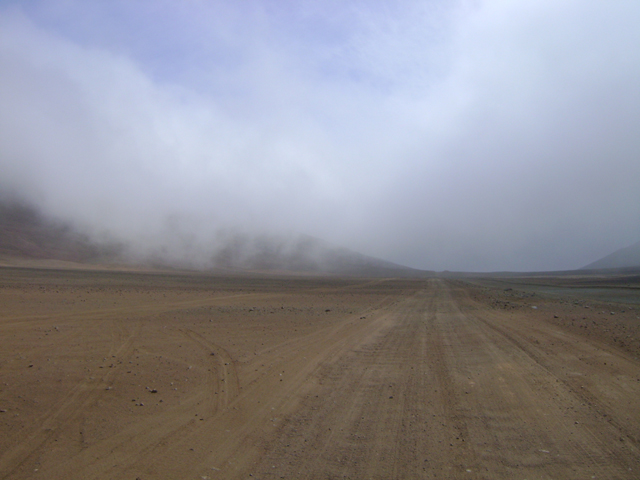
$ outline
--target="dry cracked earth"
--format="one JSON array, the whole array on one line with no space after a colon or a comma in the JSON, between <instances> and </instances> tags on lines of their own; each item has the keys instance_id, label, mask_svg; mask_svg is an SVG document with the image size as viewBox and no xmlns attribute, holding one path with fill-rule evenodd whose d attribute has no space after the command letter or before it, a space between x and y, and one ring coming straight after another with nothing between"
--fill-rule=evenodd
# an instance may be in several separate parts
<instances>
[{"instance_id":1,"label":"dry cracked earth","mask_svg":"<svg viewBox=\"0 0 640 480\"><path fill-rule=\"evenodd\" d=\"M539 280L360 279L233 276L2 268L0 276L0 479L397 479L430 478L497 479L640 479L640 300L637 282L623 287L628 296L611 301L579 288L569 291Z\"/></svg>"}]
</instances>

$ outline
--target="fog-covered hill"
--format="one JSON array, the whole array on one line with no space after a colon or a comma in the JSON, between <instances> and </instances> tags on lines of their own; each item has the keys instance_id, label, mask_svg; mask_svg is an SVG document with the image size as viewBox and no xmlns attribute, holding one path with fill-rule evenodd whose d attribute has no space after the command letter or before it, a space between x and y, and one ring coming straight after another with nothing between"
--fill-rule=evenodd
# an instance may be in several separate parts
<instances>
[{"instance_id":1,"label":"fog-covered hill","mask_svg":"<svg viewBox=\"0 0 640 480\"><path fill-rule=\"evenodd\" d=\"M68 224L45 217L36 209L23 203L11 201L0 202L0 259L58 260L82 263L94 263L114 261L120 257L123 251L123 246L112 242L99 242L78 231Z\"/></svg>"},{"instance_id":2,"label":"fog-covered hill","mask_svg":"<svg viewBox=\"0 0 640 480\"><path fill-rule=\"evenodd\" d=\"M0 260L57 260L77 263L135 265L149 267L196 269L200 270L221 269L228 271L254 271L288 273L308 273L381 277L400 276L423 276L429 273L406 267L331 245L319 239L303 235L295 237L273 235L220 232L208 243L196 247L191 246L183 252L179 249L170 251L164 249L141 252L140 248L131 248L122 242L97 240L66 223L49 219L33 207L21 203L0 201Z\"/></svg>"},{"instance_id":3,"label":"fog-covered hill","mask_svg":"<svg viewBox=\"0 0 640 480\"><path fill-rule=\"evenodd\" d=\"M249 270L321 273L369 276L422 276L428 272L413 269L332 245L319 239L303 235L293 238L270 235L254 236L237 234L226 239L213 257L212 262L214 266Z\"/></svg>"},{"instance_id":4,"label":"fog-covered hill","mask_svg":"<svg viewBox=\"0 0 640 480\"><path fill-rule=\"evenodd\" d=\"M582 268L584 269L610 269L619 268L640 267L640 242L635 244L618 250Z\"/></svg>"}]
</instances>

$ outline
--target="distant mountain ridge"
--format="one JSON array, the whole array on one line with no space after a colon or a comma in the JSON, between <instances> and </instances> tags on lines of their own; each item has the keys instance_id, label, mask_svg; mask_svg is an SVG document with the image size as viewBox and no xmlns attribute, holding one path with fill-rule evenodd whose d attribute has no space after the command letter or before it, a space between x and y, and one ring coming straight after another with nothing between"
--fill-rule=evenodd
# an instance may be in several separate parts
<instances>
[{"instance_id":1,"label":"distant mountain ridge","mask_svg":"<svg viewBox=\"0 0 640 480\"><path fill-rule=\"evenodd\" d=\"M637 267L640 267L640 241L635 244L618 250L592 263L581 268L583 269L611 269Z\"/></svg>"},{"instance_id":2,"label":"distant mountain ridge","mask_svg":"<svg viewBox=\"0 0 640 480\"><path fill-rule=\"evenodd\" d=\"M92 240L88 236L78 232L69 225L49 219L32 207L18 202L0 202L0 258L20 258L36 260L59 260L79 263L108 261L115 260L121 254L122 246L115 244L101 244Z\"/></svg>"},{"instance_id":3,"label":"distant mountain ridge","mask_svg":"<svg viewBox=\"0 0 640 480\"><path fill-rule=\"evenodd\" d=\"M70 225L48 219L35 208L21 203L0 201L0 261L10 259L51 260L90 264L115 264L148 267L196 269L200 270L221 269L228 271L253 271L285 273L347 275L381 277L409 277L426 276L429 272L413 269L331 245L319 239L308 236L290 237L271 235L259 235L222 233L211 240L211 250L198 252L198 262L181 259L179 255L169 256L160 252L150 252L146 255L132 256L124 244L113 242L99 242L77 231Z\"/></svg>"}]
</instances>

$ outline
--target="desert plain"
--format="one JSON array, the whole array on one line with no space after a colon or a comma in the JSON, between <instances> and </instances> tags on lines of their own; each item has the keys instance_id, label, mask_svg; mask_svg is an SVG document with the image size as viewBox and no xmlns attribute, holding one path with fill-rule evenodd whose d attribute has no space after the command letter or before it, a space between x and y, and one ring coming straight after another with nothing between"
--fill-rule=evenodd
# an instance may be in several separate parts
<instances>
[{"instance_id":1,"label":"desert plain","mask_svg":"<svg viewBox=\"0 0 640 480\"><path fill-rule=\"evenodd\" d=\"M479 479L640 479L640 279L638 274L404 278L362 278L2 267L0 273L0 479L397 479L432 478Z\"/></svg>"}]
</instances>

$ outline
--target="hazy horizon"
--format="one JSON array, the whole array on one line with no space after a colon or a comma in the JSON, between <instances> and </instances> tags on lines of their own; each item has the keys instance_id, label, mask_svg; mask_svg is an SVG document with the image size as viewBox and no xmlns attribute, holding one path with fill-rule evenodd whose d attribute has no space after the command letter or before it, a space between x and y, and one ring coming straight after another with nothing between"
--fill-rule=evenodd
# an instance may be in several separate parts
<instances>
[{"instance_id":1,"label":"hazy horizon","mask_svg":"<svg viewBox=\"0 0 640 480\"><path fill-rule=\"evenodd\" d=\"M112 237L144 249L185 257L189 245L205 248L220 231L291 236L305 234L369 255L418 269L464 271L539 271L576 269L640 240L640 35L638 2L555 1L506 3L494 1L352 2L154 2L37 0L32 2L4 1L0 7L0 189L3 198L17 197L99 238Z\"/></svg>"}]
</instances>

